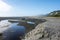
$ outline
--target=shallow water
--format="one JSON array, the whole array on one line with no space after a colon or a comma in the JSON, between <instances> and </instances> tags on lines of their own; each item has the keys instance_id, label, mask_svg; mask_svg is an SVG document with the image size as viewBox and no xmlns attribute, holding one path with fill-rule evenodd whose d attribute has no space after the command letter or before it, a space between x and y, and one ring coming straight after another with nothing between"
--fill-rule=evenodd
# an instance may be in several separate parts
<instances>
[{"instance_id":1,"label":"shallow water","mask_svg":"<svg viewBox=\"0 0 60 40\"><path fill-rule=\"evenodd\" d=\"M10 23L10 22L8 22L8 20L2 20L2 21L0 21L0 29L1 30L0 33L1 33L10 27L15 28L11 26L18 26L18 24L19 24L19 26L24 26L25 27L27 26L28 27L28 30L31 30L34 26L35 23L34 22L29 22L28 20L27 24L24 25L20 25L19 23ZM21 23L24 24L24 23ZM27 25L25 26L25 25Z\"/></svg>"}]
</instances>

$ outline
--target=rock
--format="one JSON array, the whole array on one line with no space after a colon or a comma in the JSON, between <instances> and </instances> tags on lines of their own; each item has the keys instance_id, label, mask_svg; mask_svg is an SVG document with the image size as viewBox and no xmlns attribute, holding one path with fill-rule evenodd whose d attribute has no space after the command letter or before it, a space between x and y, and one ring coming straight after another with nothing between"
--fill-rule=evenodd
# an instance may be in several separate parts
<instances>
[{"instance_id":1,"label":"rock","mask_svg":"<svg viewBox=\"0 0 60 40\"><path fill-rule=\"evenodd\" d=\"M37 27L28 33L27 34L25 37L25 40L36 40L40 38L42 38L44 29L44 26L39 24L38 26L37 24Z\"/></svg>"},{"instance_id":2,"label":"rock","mask_svg":"<svg viewBox=\"0 0 60 40\"><path fill-rule=\"evenodd\" d=\"M44 23L40 24L39 24L35 27L36 28L26 34L25 36L25 40L60 40L60 18L44 18L48 20Z\"/></svg>"}]
</instances>

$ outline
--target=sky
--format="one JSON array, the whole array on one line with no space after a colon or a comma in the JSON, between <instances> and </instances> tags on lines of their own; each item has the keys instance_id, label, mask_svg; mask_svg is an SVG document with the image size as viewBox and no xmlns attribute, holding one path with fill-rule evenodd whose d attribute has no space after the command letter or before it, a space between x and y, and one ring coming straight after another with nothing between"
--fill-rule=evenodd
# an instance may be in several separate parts
<instances>
[{"instance_id":1,"label":"sky","mask_svg":"<svg viewBox=\"0 0 60 40\"><path fill-rule=\"evenodd\" d=\"M24 16L33 16L40 15L44 15L56 10L60 10L60 0L0 0L0 17L11 17L11 16L15 17L19 16L17 17Z\"/></svg>"}]
</instances>

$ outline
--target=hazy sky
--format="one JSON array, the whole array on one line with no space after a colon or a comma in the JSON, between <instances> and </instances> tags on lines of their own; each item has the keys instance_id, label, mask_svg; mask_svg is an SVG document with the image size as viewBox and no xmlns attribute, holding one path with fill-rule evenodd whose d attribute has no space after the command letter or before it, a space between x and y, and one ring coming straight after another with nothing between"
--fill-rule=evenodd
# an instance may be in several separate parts
<instances>
[{"instance_id":1,"label":"hazy sky","mask_svg":"<svg viewBox=\"0 0 60 40\"><path fill-rule=\"evenodd\" d=\"M0 16L32 16L39 15L43 15L55 10L60 10L60 0L0 0Z\"/></svg>"}]
</instances>

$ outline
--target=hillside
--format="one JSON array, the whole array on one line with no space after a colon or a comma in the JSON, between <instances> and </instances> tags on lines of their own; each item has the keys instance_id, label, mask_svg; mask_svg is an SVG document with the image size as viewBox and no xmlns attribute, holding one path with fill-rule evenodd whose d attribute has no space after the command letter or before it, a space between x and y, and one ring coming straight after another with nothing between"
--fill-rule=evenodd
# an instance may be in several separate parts
<instances>
[{"instance_id":1,"label":"hillside","mask_svg":"<svg viewBox=\"0 0 60 40\"><path fill-rule=\"evenodd\" d=\"M46 16L56 17L60 17L60 10L55 11L51 12Z\"/></svg>"}]
</instances>

